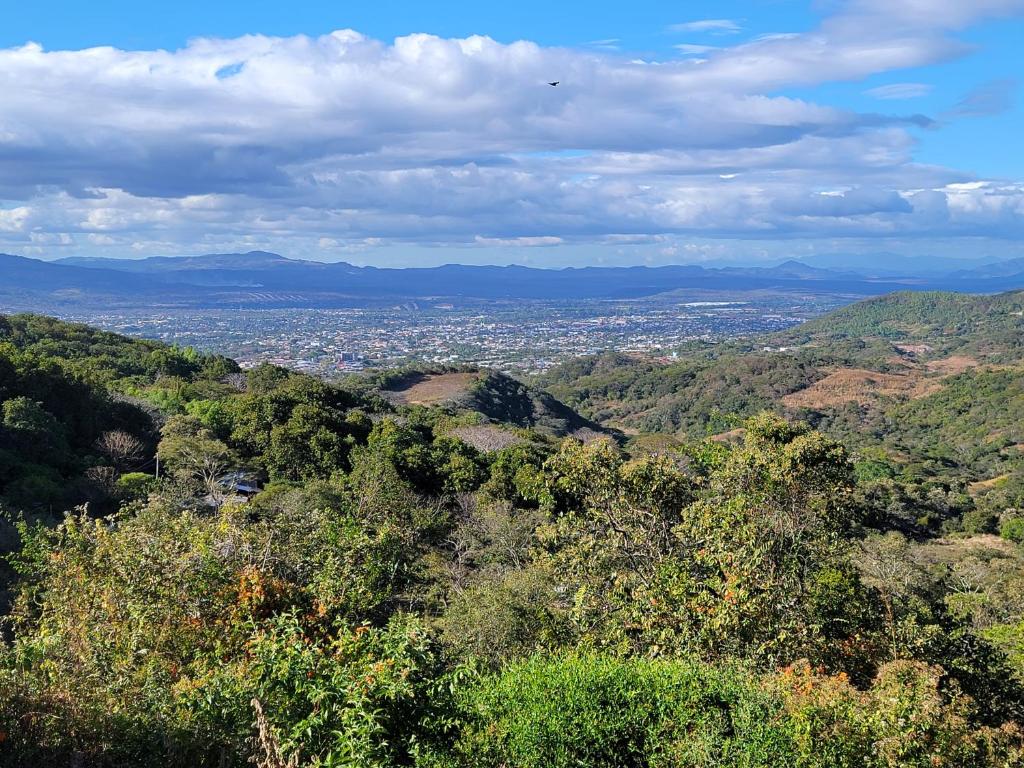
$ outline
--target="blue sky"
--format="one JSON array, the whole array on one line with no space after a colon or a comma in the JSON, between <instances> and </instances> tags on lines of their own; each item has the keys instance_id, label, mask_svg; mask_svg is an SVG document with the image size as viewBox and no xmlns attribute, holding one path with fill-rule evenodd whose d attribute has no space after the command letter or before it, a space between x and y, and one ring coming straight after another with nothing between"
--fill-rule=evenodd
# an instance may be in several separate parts
<instances>
[{"instance_id":1,"label":"blue sky","mask_svg":"<svg viewBox=\"0 0 1024 768\"><path fill-rule=\"evenodd\" d=\"M999 258L1024 255L1024 154L1017 148L1023 129L1024 0L852 0L733 2L446 3L398 2L211 3L186 0L174 4L38 2L6 8L0 43L0 249L48 258L82 254L132 257L261 247L298 257L384 264L515 261L543 265L776 259L817 252L883 251Z\"/></svg>"}]
</instances>

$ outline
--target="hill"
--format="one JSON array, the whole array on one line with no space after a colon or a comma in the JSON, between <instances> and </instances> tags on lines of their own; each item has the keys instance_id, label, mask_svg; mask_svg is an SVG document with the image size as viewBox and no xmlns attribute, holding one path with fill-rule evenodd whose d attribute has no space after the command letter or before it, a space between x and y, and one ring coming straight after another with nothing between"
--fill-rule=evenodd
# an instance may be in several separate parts
<instances>
[{"instance_id":1,"label":"hill","mask_svg":"<svg viewBox=\"0 0 1024 768\"><path fill-rule=\"evenodd\" d=\"M0 257L0 299L10 306L101 305L150 306L153 302L180 307L266 306L356 306L394 302L399 299L548 300L619 299L646 297L676 291L810 290L857 296L867 296L928 285L917 278L880 279L810 266L791 260L772 267L707 267L690 265L651 267L602 267L542 269L519 266L473 266L453 264L429 268L388 269L297 260L259 251L240 254L214 254L191 257L153 257L139 260L87 258L70 258L51 263L14 256Z\"/></svg>"},{"instance_id":2,"label":"hill","mask_svg":"<svg viewBox=\"0 0 1024 768\"><path fill-rule=\"evenodd\" d=\"M161 428L176 417L192 418L235 454L233 460L266 477L292 477L305 471L326 472L345 463L348 447L340 445L323 454L306 445L300 451L291 441L310 436L301 430L335 430L348 436L361 433L344 419L353 409L371 416L407 419L416 406L432 406L414 417L429 433L447 434L456 426L490 423L521 431L527 439L543 440L568 434L604 431L548 394L494 371L392 371L375 380L351 380L347 388L332 387L314 378L265 365L244 374L233 360L147 340L139 340L37 315L0 316L0 504L37 511L63 509L89 502L97 513L114 508L119 501L118 475L142 471L153 473ZM285 452L290 462L316 462L317 467L286 466ZM113 435L123 443L121 455L114 455ZM290 438L286 433L289 424L298 431ZM290 421L301 412L301 424Z\"/></svg>"},{"instance_id":3,"label":"hill","mask_svg":"<svg viewBox=\"0 0 1024 768\"><path fill-rule=\"evenodd\" d=\"M447 368L394 371L330 383L265 364L243 372L229 359L31 316L0 318L0 542L6 550L0 577L0 765L107 766L111 768L350 764L428 768L621 764L624 755L638 765L832 765L970 765L985 768L1019 764L1024 754L1024 515L1007 494L1015 485L1009 457L1021 454L1022 381L1004 343L947 335L914 301L898 298L812 326L795 348L696 345L675 365L616 356L580 360L572 370L601 394L622 393L624 414L642 397L664 408L684 394L679 413L694 421L701 407L744 408L824 387L836 364L861 366L844 386L880 388L875 399L853 399L817 415L827 432L856 427L857 453L809 426L762 413L746 419L718 416L730 429L715 440L635 441L555 439L587 422L548 393L485 369ZM1013 298L959 308L961 328L1012 330ZM889 414L889 404L904 409L893 423L863 421L864 413ZM916 377L930 386L920 397L893 384ZM956 473L985 464L989 477L968 483ZM75 495L83 482L97 494L83 508ZM868 326L881 334L863 341L848 331ZM867 367L880 354L888 371Z\"/></svg>"},{"instance_id":4,"label":"hill","mask_svg":"<svg viewBox=\"0 0 1024 768\"><path fill-rule=\"evenodd\" d=\"M523 383L501 372L474 368L458 369L436 369L426 368L391 371L379 377L377 385L381 394L388 400L405 405L433 406L450 409L456 412L469 412L479 414L494 423L535 430L558 437L569 435L588 436L606 431L595 423L583 417L546 392Z\"/></svg>"},{"instance_id":5,"label":"hill","mask_svg":"<svg viewBox=\"0 0 1024 768\"><path fill-rule=\"evenodd\" d=\"M1021 471L1020 451L1013 447L1024 438L1015 421L1024 404L1017 382L1024 371L1024 292L985 296L929 292L899 293L854 304L784 332L741 342L717 345L701 344L682 350L677 361L667 363L616 355L576 360L547 373L536 383L597 422L632 433L668 433L688 439L731 429L735 420L767 408L800 418L862 450L879 450L896 470L979 482L1006 475L1014 477Z\"/></svg>"}]
</instances>

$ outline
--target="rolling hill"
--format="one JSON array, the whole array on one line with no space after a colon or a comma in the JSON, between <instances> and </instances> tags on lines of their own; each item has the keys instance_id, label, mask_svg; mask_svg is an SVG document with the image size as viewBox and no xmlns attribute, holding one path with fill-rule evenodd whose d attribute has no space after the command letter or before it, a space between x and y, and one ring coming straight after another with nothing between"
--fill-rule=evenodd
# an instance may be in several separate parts
<instances>
[{"instance_id":1,"label":"rolling hill","mask_svg":"<svg viewBox=\"0 0 1024 768\"><path fill-rule=\"evenodd\" d=\"M987 296L935 293L898 293L857 303L783 332L743 342L695 345L682 351L677 361L669 363L616 354L577 359L543 375L536 383L597 422L632 433L667 433L690 438L729 431L737 418L767 408L806 420L857 448L879 450L899 469L979 482L1020 470L1024 435L1024 396L1019 383L1024 372L1024 291Z\"/></svg>"},{"instance_id":2,"label":"rolling hill","mask_svg":"<svg viewBox=\"0 0 1024 768\"><path fill-rule=\"evenodd\" d=\"M899 290L938 287L984 291L1005 289L1008 278L1004 275L969 274L958 277L866 276L846 268L828 269L790 260L772 267L707 267L691 265L652 267L602 267L542 269L519 266L475 266L452 264L429 268L387 269L289 259L276 254L256 251L242 254L214 254L190 257L154 257L138 260L90 258L67 258L52 263L10 255L0 257L0 301L10 307L89 306L151 306L155 303L183 307L262 306L328 307L391 303L401 299L432 298L475 300L565 300L638 298L680 291L746 291L750 290L811 291L863 297Z\"/></svg>"}]
</instances>

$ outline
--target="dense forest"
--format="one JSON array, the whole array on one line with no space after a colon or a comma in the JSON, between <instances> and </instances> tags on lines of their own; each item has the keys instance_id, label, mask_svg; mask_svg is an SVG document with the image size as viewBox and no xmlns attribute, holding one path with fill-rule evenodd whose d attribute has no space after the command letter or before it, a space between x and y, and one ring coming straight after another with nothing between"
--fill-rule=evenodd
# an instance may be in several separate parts
<instances>
[{"instance_id":1,"label":"dense forest","mask_svg":"<svg viewBox=\"0 0 1024 768\"><path fill-rule=\"evenodd\" d=\"M412 369L330 383L267 365L243 371L232 360L33 316L0 317L0 543L4 551L0 661L0 764L15 766L356 766L368 768L770 766L1007 766L1024 764L1024 505L1021 499L1021 293L996 297L894 296L862 303L774 337L721 345L693 345L672 364L618 355L580 359L531 384L476 369Z\"/></svg>"}]
</instances>

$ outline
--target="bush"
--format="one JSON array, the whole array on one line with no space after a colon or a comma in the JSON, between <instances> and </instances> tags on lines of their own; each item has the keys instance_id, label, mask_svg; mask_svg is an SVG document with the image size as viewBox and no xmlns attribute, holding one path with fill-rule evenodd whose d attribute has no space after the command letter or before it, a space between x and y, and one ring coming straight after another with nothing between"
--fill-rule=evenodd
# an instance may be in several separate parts
<instances>
[{"instance_id":1,"label":"bush","mask_svg":"<svg viewBox=\"0 0 1024 768\"><path fill-rule=\"evenodd\" d=\"M444 671L432 640L416 621L397 618L380 630L366 625L336 625L327 633L306 627L295 613L284 613L267 621L248 639L246 656L226 665L214 653L198 669L192 681L180 687L187 692L183 702L198 723L207 722L211 732L234 732L241 752L251 731L253 699L259 701L267 722L283 754L323 768L383 768L411 764L417 755L424 753L444 730L448 697L440 680Z\"/></svg>"},{"instance_id":2,"label":"bush","mask_svg":"<svg viewBox=\"0 0 1024 768\"><path fill-rule=\"evenodd\" d=\"M1024 544L1024 517L1018 516L1007 517L1001 524L999 531L1002 538L1006 539L1018 544Z\"/></svg>"},{"instance_id":3,"label":"bush","mask_svg":"<svg viewBox=\"0 0 1024 768\"><path fill-rule=\"evenodd\" d=\"M727 766L797 766L801 768L885 768L1019 765L1024 756L1020 731L1014 726L981 729L972 724L973 702L947 680L941 668L915 662L894 662L884 666L868 691L857 690L843 674L829 676L816 673L804 662L761 677L739 666L704 664L685 660L653 661L581 653L556 657L533 657L464 689L460 700L466 723L454 753L453 766L533 768L608 768L627 765L648 768Z\"/></svg>"},{"instance_id":4,"label":"bush","mask_svg":"<svg viewBox=\"0 0 1024 768\"><path fill-rule=\"evenodd\" d=\"M150 474L139 472L133 472L122 475L117 481L116 485L119 496L127 500L144 500L148 495L159 487L159 481Z\"/></svg>"},{"instance_id":5,"label":"bush","mask_svg":"<svg viewBox=\"0 0 1024 768\"><path fill-rule=\"evenodd\" d=\"M995 533L998 529L998 516L993 511L983 508L974 508L964 514L961 523L961 529L965 532L975 534L990 534Z\"/></svg>"},{"instance_id":6,"label":"bush","mask_svg":"<svg viewBox=\"0 0 1024 768\"><path fill-rule=\"evenodd\" d=\"M781 709L781 698L758 687L754 678L737 668L714 668L682 661L658 662L584 654L555 657L536 657L511 666L498 675L485 678L463 694L462 704L470 720L457 746L457 764L467 766L516 766L520 768L591 768L619 766L681 766L716 765L775 766L793 764L792 742L773 714Z\"/></svg>"}]
</instances>

